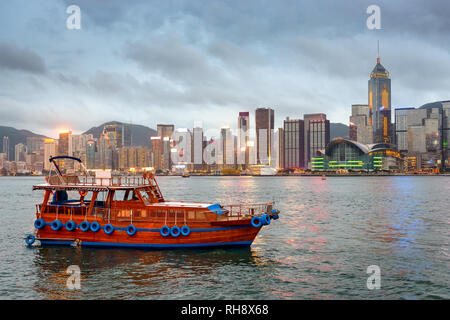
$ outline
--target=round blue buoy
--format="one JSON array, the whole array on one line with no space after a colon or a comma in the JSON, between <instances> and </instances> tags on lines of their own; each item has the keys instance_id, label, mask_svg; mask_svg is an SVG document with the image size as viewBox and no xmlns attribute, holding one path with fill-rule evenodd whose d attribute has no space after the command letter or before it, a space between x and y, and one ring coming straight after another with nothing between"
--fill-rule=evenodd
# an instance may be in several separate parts
<instances>
[{"instance_id":1,"label":"round blue buoy","mask_svg":"<svg viewBox=\"0 0 450 320\"><path fill-rule=\"evenodd\" d=\"M260 218L256 216L251 219L251 223L253 227L260 227L262 224L262 222Z\"/></svg>"},{"instance_id":2,"label":"round blue buoy","mask_svg":"<svg viewBox=\"0 0 450 320\"><path fill-rule=\"evenodd\" d=\"M170 234L174 237L178 237L180 235L181 231L179 227L175 226L170 229Z\"/></svg>"},{"instance_id":3,"label":"round blue buoy","mask_svg":"<svg viewBox=\"0 0 450 320\"><path fill-rule=\"evenodd\" d=\"M44 227L46 223L45 224L45 220L40 218L40 219L35 220L34 224L35 228L40 229Z\"/></svg>"},{"instance_id":4,"label":"round blue buoy","mask_svg":"<svg viewBox=\"0 0 450 320\"><path fill-rule=\"evenodd\" d=\"M30 234L28 236L27 234L25 241L27 245L32 245L35 241L35 236Z\"/></svg>"},{"instance_id":5,"label":"round blue buoy","mask_svg":"<svg viewBox=\"0 0 450 320\"><path fill-rule=\"evenodd\" d=\"M56 220L54 220L51 224L51 226L52 230L56 231L60 230L63 225L61 222L62 221Z\"/></svg>"},{"instance_id":6,"label":"round blue buoy","mask_svg":"<svg viewBox=\"0 0 450 320\"><path fill-rule=\"evenodd\" d=\"M261 217L261 218L263 225L269 225L271 221L270 220L270 216L266 214L263 214Z\"/></svg>"},{"instance_id":7,"label":"round blue buoy","mask_svg":"<svg viewBox=\"0 0 450 320\"><path fill-rule=\"evenodd\" d=\"M114 231L114 226L111 224L106 224L104 227L104 232L109 235L113 233Z\"/></svg>"},{"instance_id":8,"label":"round blue buoy","mask_svg":"<svg viewBox=\"0 0 450 320\"><path fill-rule=\"evenodd\" d=\"M71 221L66 222L65 226L67 231L74 231L76 229L77 225L74 221L70 220Z\"/></svg>"},{"instance_id":9,"label":"round blue buoy","mask_svg":"<svg viewBox=\"0 0 450 320\"><path fill-rule=\"evenodd\" d=\"M97 232L100 228L100 224L96 221L95 221L93 222L92 222L90 226L90 230L93 232Z\"/></svg>"},{"instance_id":10,"label":"round blue buoy","mask_svg":"<svg viewBox=\"0 0 450 320\"><path fill-rule=\"evenodd\" d=\"M81 222L81 224L79 226L80 230L84 231L84 232L88 231L90 226L89 222L85 220L86 221Z\"/></svg>"},{"instance_id":11,"label":"round blue buoy","mask_svg":"<svg viewBox=\"0 0 450 320\"><path fill-rule=\"evenodd\" d=\"M161 235L165 237L167 237L168 236L170 232L170 228L167 226L163 226L162 228L161 226L160 233Z\"/></svg>"},{"instance_id":12,"label":"round blue buoy","mask_svg":"<svg viewBox=\"0 0 450 320\"><path fill-rule=\"evenodd\" d=\"M131 236L132 236L136 233L137 229L134 225L130 225L126 228L128 229L126 230L128 235Z\"/></svg>"},{"instance_id":13,"label":"round blue buoy","mask_svg":"<svg viewBox=\"0 0 450 320\"><path fill-rule=\"evenodd\" d=\"M184 225L181 229L181 233L183 236L187 236L189 235L191 231L190 228L186 225Z\"/></svg>"}]
</instances>

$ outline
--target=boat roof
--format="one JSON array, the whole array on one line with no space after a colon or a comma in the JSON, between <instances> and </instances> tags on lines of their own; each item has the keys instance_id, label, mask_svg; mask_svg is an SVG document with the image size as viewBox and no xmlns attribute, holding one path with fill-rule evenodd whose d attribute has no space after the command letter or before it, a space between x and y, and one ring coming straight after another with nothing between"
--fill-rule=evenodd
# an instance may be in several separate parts
<instances>
[{"instance_id":1,"label":"boat roof","mask_svg":"<svg viewBox=\"0 0 450 320\"><path fill-rule=\"evenodd\" d=\"M152 203L146 206L149 207L153 206L158 207L177 207L196 208L207 208L212 205L215 205L212 203L198 202L194 202L174 201L163 201L165 202L153 203Z\"/></svg>"},{"instance_id":2,"label":"boat roof","mask_svg":"<svg viewBox=\"0 0 450 320\"><path fill-rule=\"evenodd\" d=\"M127 185L117 185L105 186L98 184L89 185L69 184L64 184L66 185L60 184L57 185L53 184L40 184L33 186L33 190L56 190L79 191L97 191L120 190L131 190L143 188L151 187L153 186L149 184L133 185L125 186Z\"/></svg>"},{"instance_id":3,"label":"boat roof","mask_svg":"<svg viewBox=\"0 0 450 320\"><path fill-rule=\"evenodd\" d=\"M69 191L74 190L81 191L97 191L120 190L131 190L143 188L150 188L155 187L156 181L152 183L147 179L140 177L132 177L110 176L103 177L81 176L65 176L67 175L60 176L55 175L46 177L46 183L35 185L33 186L33 190L65 190Z\"/></svg>"}]
</instances>

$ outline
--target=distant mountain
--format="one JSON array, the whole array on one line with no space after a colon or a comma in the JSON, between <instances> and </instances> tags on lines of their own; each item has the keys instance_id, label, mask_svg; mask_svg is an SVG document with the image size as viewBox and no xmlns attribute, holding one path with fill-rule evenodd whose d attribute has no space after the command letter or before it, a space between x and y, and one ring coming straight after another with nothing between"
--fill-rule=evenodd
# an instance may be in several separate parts
<instances>
[{"instance_id":1,"label":"distant mountain","mask_svg":"<svg viewBox=\"0 0 450 320\"><path fill-rule=\"evenodd\" d=\"M26 146L26 137L34 137L49 138L42 135L36 134L30 131L26 130L19 130L12 127L0 126L0 152L3 152L3 137L5 136L9 137L9 146L10 160L14 160L15 145L22 143Z\"/></svg>"},{"instance_id":2,"label":"distant mountain","mask_svg":"<svg viewBox=\"0 0 450 320\"><path fill-rule=\"evenodd\" d=\"M349 137L349 126L346 125L341 123L330 123L330 140L331 140L338 137L347 138Z\"/></svg>"},{"instance_id":3,"label":"distant mountain","mask_svg":"<svg viewBox=\"0 0 450 320\"><path fill-rule=\"evenodd\" d=\"M118 121L111 121L90 129L83 134L92 134L95 138L99 138L102 132L105 125L116 124L128 124L131 128L132 142L132 146L144 146L151 147L150 138L152 136L156 136L157 132L153 129L142 125L132 124L123 123Z\"/></svg>"}]
</instances>

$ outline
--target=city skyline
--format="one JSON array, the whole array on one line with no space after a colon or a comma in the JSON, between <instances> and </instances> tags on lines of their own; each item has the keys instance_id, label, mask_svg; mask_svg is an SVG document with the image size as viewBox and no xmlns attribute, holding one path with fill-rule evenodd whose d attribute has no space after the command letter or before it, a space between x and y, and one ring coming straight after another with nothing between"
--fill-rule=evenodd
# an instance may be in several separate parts
<instances>
[{"instance_id":1,"label":"city skyline","mask_svg":"<svg viewBox=\"0 0 450 320\"><path fill-rule=\"evenodd\" d=\"M324 5L305 1L286 5L269 2L262 5L252 1L230 5L201 2L188 7L182 4L160 4L149 11L138 2L132 5L113 0L101 7L86 1L79 1L82 15L82 30L67 30L65 26L67 1L51 1L44 4L28 3L22 7L19 0L0 13L1 23L9 26L0 30L0 71L1 75L0 116L4 125L32 130L49 136L60 128L88 127L114 119L156 127L157 123L175 122L181 127L191 127L184 114L192 115L191 119L207 119L204 126L218 128L235 123L234 113L259 107L276 108L278 116L274 127L282 127L282 119L288 116L297 118L303 114L325 112L332 122L347 123L348 105L356 103L366 103L367 88L364 84L376 58L378 39L384 64L395 80L392 108L419 106L428 102L446 100L446 84L449 80L450 69L448 45L435 30L449 30L442 3L425 5L412 1L396 3L382 2L382 30L368 30L366 26L366 9L370 1L335 5L332 10L311 10ZM424 17L415 14L418 7ZM395 34L409 35L400 39Z\"/></svg>"}]
</instances>

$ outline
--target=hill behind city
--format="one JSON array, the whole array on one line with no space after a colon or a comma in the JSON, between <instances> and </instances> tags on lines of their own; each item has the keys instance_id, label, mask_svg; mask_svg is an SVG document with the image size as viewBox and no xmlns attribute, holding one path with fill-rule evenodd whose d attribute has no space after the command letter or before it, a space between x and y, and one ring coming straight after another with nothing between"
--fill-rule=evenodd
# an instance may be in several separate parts
<instances>
[{"instance_id":1,"label":"hill behind city","mask_svg":"<svg viewBox=\"0 0 450 320\"><path fill-rule=\"evenodd\" d=\"M35 137L48 138L48 137L34 133L28 130L19 130L15 128L11 127L4 126L0 126L0 151L4 150L3 149L3 137L5 136L9 137L9 151L13 158L14 156L14 148L16 144L22 143L26 146L26 138L29 137Z\"/></svg>"},{"instance_id":2,"label":"hill behind city","mask_svg":"<svg viewBox=\"0 0 450 320\"><path fill-rule=\"evenodd\" d=\"M146 126L134 124L128 124L131 128L132 142L132 146L143 146L150 147L151 145L150 141L150 137L156 135L156 130L153 129ZM92 134L95 138L99 138L102 131L105 125L116 124L121 124L123 122L115 121L110 121L99 126L90 128L88 131L84 132L84 134Z\"/></svg>"}]
</instances>

